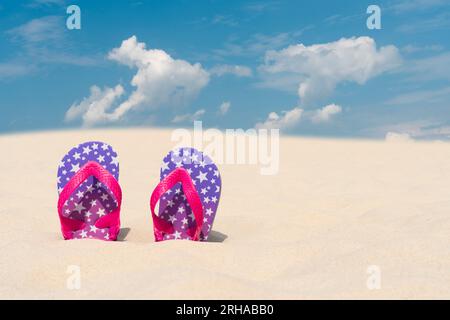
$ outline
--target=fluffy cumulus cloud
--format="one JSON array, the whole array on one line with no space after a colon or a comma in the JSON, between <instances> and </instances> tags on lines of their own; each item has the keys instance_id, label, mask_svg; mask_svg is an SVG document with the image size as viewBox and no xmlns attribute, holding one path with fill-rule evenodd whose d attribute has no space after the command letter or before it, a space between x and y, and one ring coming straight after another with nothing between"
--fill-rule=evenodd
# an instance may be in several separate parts
<instances>
[{"instance_id":1,"label":"fluffy cumulus cloud","mask_svg":"<svg viewBox=\"0 0 450 320\"><path fill-rule=\"evenodd\" d=\"M288 129L293 127L298 124L302 116L303 110L300 108L295 108L288 111L283 111L281 115L275 112L270 113L265 121L261 123L256 123L256 128L261 129L261 128L272 129Z\"/></svg>"},{"instance_id":2,"label":"fluffy cumulus cloud","mask_svg":"<svg viewBox=\"0 0 450 320\"><path fill-rule=\"evenodd\" d=\"M252 71L253 70L248 67L240 65L219 65L215 66L209 70L210 74L218 76L222 76L226 74L230 74L234 75L238 77L248 77L252 76Z\"/></svg>"},{"instance_id":3,"label":"fluffy cumulus cloud","mask_svg":"<svg viewBox=\"0 0 450 320\"><path fill-rule=\"evenodd\" d=\"M311 122L316 123L329 122L333 116L342 112L342 108L338 105L334 104L330 104L326 106L313 112L311 116Z\"/></svg>"},{"instance_id":4,"label":"fluffy cumulus cloud","mask_svg":"<svg viewBox=\"0 0 450 320\"><path fill-rule=\"evenodd\" d=\"M303 104L310 103L321 97L325 97L332 93L339 83L352 82L363 84L370 79L394 68L401 64L401 58L398 49L394 46L390 45L377 48L375 41L369 37L353 37L351 38L343 38L337 41L321 44L316 44L309 46L302 44L293 45L280 50L273 50L266 52L264 64L260 68L266 78L264 85L285 89L284 86L295 84L299 96Z\"/></svg>"},{"instance_id":5,"label":"fluffy cumulus cloud","mask_svg":"<svg viewBox=\"0 0 450 320\"><path fill-rule=\"evenodd\" d=\"M124 88L120 85L115 86L117 87L111 88L105 87L107 88L102 89L97 86L92 86L90 90L91 93L89 97L85 98L79 103L73 104L66 113L66 121L72 121L81 118L86 126L91 126L97 123L110 121L113 114L107 113L111 108L114 102L124 94Z\"/></svg>"},{"instance_id":6,"label":"fluffy cumulus cloud","mask_svg":"<svg viewBox=\"0 0 450 320\"><path fill-rule=\"evenodd\" d=\"M121 64L138 70L132 79L130 84L135 88L124 100L119 103L119 98L122 94L123 89L113 88L107 88L100 90L95 87L91 92L91 96L80 103L72 105L67 112L66 119L71 121L82 117L84 125L92 125L104 122L115 122L120 120L132 110L140 108L154 109L161 106L182 105L192 100L209 82L209 73L199 64L192 64L183 60L174 59L163 50L153 49L147 49L145 43L140 42L133 36L123 41L120 47L114 49L109 53L108 58ZM112 97L112 101L108 99L105 103L105 96Z\"/></svg>"},{"instance_id":7,"label":"fluffy cumulus cloud","mask_svg":"<svg viewBox=\"0 0 450 320\"><path fill-rule=\"evenodd\" d=\"M228 101L226 101L222 103L219 107L219 113L220 115L224 115L227 114L231 106L231 103Z\"/></svg>"}]
</instances>

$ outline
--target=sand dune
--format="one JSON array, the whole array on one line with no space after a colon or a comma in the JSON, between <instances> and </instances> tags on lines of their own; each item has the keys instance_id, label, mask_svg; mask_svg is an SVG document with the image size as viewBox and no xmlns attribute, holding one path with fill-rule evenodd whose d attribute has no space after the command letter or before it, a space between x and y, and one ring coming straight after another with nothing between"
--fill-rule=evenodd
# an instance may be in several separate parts
<instances>
[{"instance_id":1,"label":"sand dune","mask_svg":"<svg viewBox=\"0 0 450 320\"><path fill-rule=\"evenodd\" d=\"M155 298L159 299L182 298L276 298L301 299L324 298L450 298L450 146L445 143L397 143L282 137L280 147L280 173L273 176L261 176L257 166L239 165L219 165L223 180L222 196L214 227L213 242L169 241L154 243L148 202L150 194L158 179L161 159L172 146L169 130L124 129L120 130L107 130L48 132L0 136L0 206L1 224L0 243L0 298L67 298ZM107 242L92 240L63 241L56 212L56 171L60 159L69 148L86 140L102 140L111 144L119 152L121 171L120 181L124 194L122 213L123 241ZM82 287L78 290L69 290L66 285L69 265L80 266ZM381 288L370 290L367 285L371 265L381 272Z\"/></svg>"}]
</instances>

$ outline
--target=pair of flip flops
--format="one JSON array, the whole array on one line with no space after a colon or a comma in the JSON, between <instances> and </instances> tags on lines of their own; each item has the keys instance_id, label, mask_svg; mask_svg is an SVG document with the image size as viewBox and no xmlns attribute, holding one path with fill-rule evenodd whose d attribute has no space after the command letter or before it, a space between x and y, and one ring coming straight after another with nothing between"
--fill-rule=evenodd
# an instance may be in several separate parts
<instances>
[{"instance_id":1,"label":"pair of flip flops","mask_svg":"<svg viewBox=\"0 0 450 320\"><path fill-rule=\"evenodd\" d=\"M122 199L122 192L119 183L119 166L118 155L111 146L105 143L93 141L81 144L71 149L63 158L59 165L57 177L58 195L58 212L61 224L61 228L64 239L79 239L88 238L112 241L116 240L120 230L120 215ZM150 206L153 222L155 240L160 241L174 239L185 239L197 241L205 241L210 233L217 210L221 191L221 178L217 167L208 156L193 148L180 148L169 152L164 158L160 172L160 181L150 196ZM159 213L155 214L155 207L159 201Z\"/></svg>"}]
</instances>

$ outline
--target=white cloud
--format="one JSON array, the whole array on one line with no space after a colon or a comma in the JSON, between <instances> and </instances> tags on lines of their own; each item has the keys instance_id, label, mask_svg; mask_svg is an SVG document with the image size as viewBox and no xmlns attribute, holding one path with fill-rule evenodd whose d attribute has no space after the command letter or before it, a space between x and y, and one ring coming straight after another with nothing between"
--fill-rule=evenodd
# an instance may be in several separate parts
<instances>
[{"instance_id":1,"label":"white cloud","mask_svg":"<svg viewBox=\"0 0 450 320\"><path fill-rule=\"evenodd\" d=\"M441 45L436 44L432 45L427 45L421 46L410 44L401 48L402 51L409 54L420 52L436 52L441 51L445 48Z\"/></svg>"},{"instance_id":2,"label":"white cloud","mask_svg":"<svg viewBox=\"0 0 450 320\"><path fill-rule=\"evenodd\" d=\"M427 32L440 29L448 29L450 25L450 13L444 11L444 12L438 14L429 18L423 18L412 23L409 22L405 24L400 25L397 29L398 31L408 33L416 33Z\"/></svg>"},{"instance_id":3,"label":"white cloud","mask_svg":"<svg viewBox=\"0 0 450 320\"><path fill-rule=\"evenodd\" d=\"M10 62L8 63L0 63L0 79L13 77L25 75L33 71L34 71L34 67L23 64L19 64L15 62Z\"/></svg>"},{"instance_id":4,"label":"white cloud","mask_svg":"<svg viewBox=\"0 0 450 320\"><path fill-rule=\"evenodd\" d=\"M217 65L210 69L209 72L212 75L222 76L226 74L232 74L239 77L248 77L252 76L252 71L249 67L238 65Z\"/></svg>"},{"instance_id":5,"label":"white cloud","mask_svg":"<svg viewBox=\"0 0 450 320\"><path fill-rule=\"evenodd\" d=\"M338 105L334 104L329 104L320 109L310 110L305 110L298 107L292 109L288 111L283 111L281 116L275 112L270 113L265 121L261 123L257 123L255 127L258 128L272 128L287 129L292 128L299 124L302 119L308 120L315 124L321 123L325 123L330 122L333 117L338 114L342 112L342 108Z\"/></svg>"},{"instance_id":6,"label":"white cloud","mask_svg":"<svg viewBox=\"0 0 450 320\"><path fill-rule=\"evenodd\" d=\"M185 122L187 121L192 122L198 120L201 116L205 114L205 110L203 109L199 109L201 110L197 110L195 113L191 114L178 115L176 116L172 119L172 123L176 123Z\"/></svg>"},{"instance_id":7,"label":"white cloud","mask_svg":"<svg viewBox=\"0 0 450 320\"><path fill-rule=\"evenodd\" d=\"M16 44L21 47L21 55L16 55L13 60L3 63L11 65L23 65L30 71L39 71L41 66L47 64L65 64L81 66L88 66L97 65L99 61L98 57L92 57L79 54L65 32L65 24L63 16L44 16L39 18L33 19L25 23L10 29L5 32L9 39Z\"/></svg>"},{"instance_id":8,"label":"white cloud","mask_svg":"<svg viewBox=\"0 0 450 320\"><path fill-rule=\"evenodd\" d=\"M229 15L215 15L212 20L212 23L215 24L221 24L226 26L233 27L237 26L239 23L235 20L233 16Z\"/></svg>"},{"instance_id":9,"label":"white cloud","mask_svg":"<svg viewBox=\"0 0 450 320\"><path fill-rule=\"evenodd\" d=\"M429 104L443 101L445 102L449 100L450 94L450 86L431 90L419 90L411 92L400 94L388 100L386 103L392 105L403 105L407 104L410 105L420 103L425 104Z\"/></svg>"},{"instance_id":10,"label":"white cloud","mask_svg":"<svg viewBox=\"0 0 450 320\"><path fill-rule=\"evenodd\" d=\"M414 141L410 134L406 133L388 132L385 137L385 141L388 142L396 142L394 143L403 142L410 142Z\"/></svg>"},{"instance_id":11,"label":"white cloud","mask_svg":"<svg viewBox=\"0 0 450 320\"><path fill-rule=\"evenodd\" d=\"M88 98L84 98L79 104L73 104L68 110L65 117L66 121L72 121L81 117L85 126L91 126L100 122L106 122L111 120L112 115L107 112L118 98L123 95L124 91L122 85L118 85L114 88L106 88L102 89L96 86L92 86L90 90L91 94Z\"/></svg>"},{"instance_id":12,"label":"white cloud","mask_svg":"<svg viewBox=\"0 0 450 320\"><path fill-rule=\"evenodd\" d=\"M47 7L55 5L59 6L63 6L65 3L65 1L63 0L34 0L25 6L32 8L43 7Z\"/></svg>"},{"instance_id":13,"label":"white cloud","mask_svg":"<svg viewBox=\"0 0 450 320\"><path fill-rule=\"evenodd\" d=\"M429 9L437 7L444 5L448 5L448 1L446 0L401 0L394 4L389 8L391 8L398 13L403 13L412 11L416 10L420 10L422 11L426 9Z\"/></svg>"},{"instance_id":14,"label":"white cloud","mask_svg":"<svg viewBox=\"0 0 450 320\"><path fill-rule=\"evenodd\" d=\"M293 45L281 50L271 50L266 52L264 64L259 67L265 77L264 86L279 88L279 84L288 85L294 81L299 95L303 104L307 104L321 97L325 97L332 93L337 85L344 82L355 82L362 85L372 78L396 67L401 64L401 58L398 49L392 45L377 48L374 40L369 37L354 37L350 38L343 38L337 41L321 44L315 44L307 47L303 44Z\"/></svg>"},{"instance_id":15,"label":"white cloud","mask_svg":"<svg viewBox=\"0 0 450 320\"><path fill-rule=\"evenodd\" d=\"M174 59L163 50L155 49L146 49L145 43L138 42L136 36L133 36L128 39L123 41L119 48L115 48L109 53L108 58L133 68L137 68L137 72L132 79L131 84L135 89L124 101L113 109L114 100L107 108L103 108L104 114L96 114L91 118L90 113L83 114L83 123L93 125L103 121L115 122L121 120L129 111L139 108L145 108L152 109L163 106L183 105L195 98L202 88L206 86L209 81L209 76L208 72L204 70L200 64L192 64L183 60ZM94 104L98 102L94 100L90 102ZM111 109L110 113L106 113L107 109ZM76 108L76 105L70 108Z\"/></svg>"},{"instance_id":16,"label":"white cloud","mask_svg":"<svg viewBox=\"0 0 450 320\"><path fill-rule=\"evenodd\" d=\"M258 56L268 50L281 48L294 41L306 30L310 29L312 26L308 26L303 29L292 32L286 32L274 34L263 34L259 33L251 35L248 39L242 39L238 37L232 37L225 42L222 48L213 50L214 54L220 57L229 56Z\"/></svg>"},{"instance_id":17,"label":"white cloud","mask_svg":"<svg viewBox=\"0 0 450 320\"><path fill-rule=\"evenodd\" d=\"M421 140L450 140L450 126L448 122L444 122L437 120L421 120L417 121L398 123L391 125L386 125L370 129L367 132L374 133L378 136L385 135L386 140L391 138L395 140L398 136L396 135L403 135L403 139L407 137L407 135L412 139L416 141Z\"/></svg>"},{"instance_id":18,"label":"white cloud","mask_svg":"<svg viewBox=\"0 0 450 320\"><path fill-rule=\"evenodd\" d=\"M313 113L311 117L311 121L314 123L328 122L333 116L342 112L342 108L338 105L334 104L330 104L318 110L317 110Z\"/></svg>"},{"instance_id":19,"label":"white cloud","mask_svg":"<svg viewBox=\"0 0 450 320\"><path fill-rule=\"evenodd\" d=\"M225 115L229 110L231 106L231 103L227 101L225 102L224 102L220 105L219 110L219 114L221 115Z\"/></svg>"},{"instance_id":20,"label":"white cloud","mask_svg":"<svg viewBox=\"0 0 450 320\"><path fill-rule=\"evenodd\" d=\"M251 3L249 4L244 6L244 9L247 11L259 13L266 11L277 9L280 3L277 1L260 1L258 2Z\"/></svg>"},{"instance_id":21,"label":"white cloud","mask_svg":"<svg viewBox=\"0 0 450 320\"><path fill-rule=\"evenodd\" d=\"M26 42L33 43L41 42L46 41L60 41L63 37L64 20L58 16L47 16L38 18L31 20L26 23L5 32L15 40L22 40Z\"/></svg>"},{"instance_id":22,"label":"white cloud","mask_svg":"<svg viewBox=\"0 0 450 320\"><path fill-rule=\"evenodd\" d=\"M411 75L409 80L418 81L427 81L446 80L450 80L450 52L444 52L439 54L419 59L409 60L407 65L400 69L405 73Z\"/></svg>"},{"instance_id":23,"label":"white cloud","mask_svg":"<svg viewBox=\"0 0 450 320\"><path fill-rule=\"evenodd\" d=\"M288 111L283 111L281 116L275 112L271 112L263 123L257 123L255 128L278 129L288 129L293 127L298 124L302 116L303 109L299 108L295 108Z\"/></svg>"}]
</instances>

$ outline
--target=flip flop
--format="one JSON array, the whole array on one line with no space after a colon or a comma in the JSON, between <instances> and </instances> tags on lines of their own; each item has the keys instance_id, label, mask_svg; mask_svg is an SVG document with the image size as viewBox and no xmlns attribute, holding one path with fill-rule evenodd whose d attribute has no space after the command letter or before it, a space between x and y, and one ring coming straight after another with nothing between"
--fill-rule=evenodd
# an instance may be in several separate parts
<instances>
[{"instance_id":1,"label":"flip flop","mask_svg":"<svg viewBox=\"0 0 450 320\"><path fill-rule=\"evenodd\" d=\"M120 228L120 213L122 197L121 189L118 183L119 173L119 164L117 154L110 145L100 142L86 142L71 149L63 158L59 165L57 177L58 195L58 212L61 224L61 228L64 239L78 239L89 238L113 241L117 239Z\"/></svg>"},{"instance_id":2,"label":"flip flop","mask_svg":"<svg viewBox=\"0 0 450 320\"><path fill-rule=\"evenodd\" d=\"M182 148L170 152L164 157L160 173L160 182L156 187L151 195L150 204L154 228L155 240L160 241L174 239L185 239L197 241L205 241L210 233L218 207L221 191L221 178L217 167L213 162L210 157L193 148ZM159 215L155 215L155 206L160 200Z\"/></svg>"}]
</instances>

